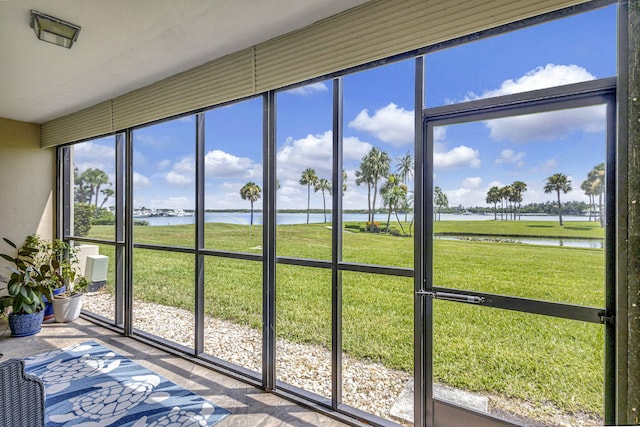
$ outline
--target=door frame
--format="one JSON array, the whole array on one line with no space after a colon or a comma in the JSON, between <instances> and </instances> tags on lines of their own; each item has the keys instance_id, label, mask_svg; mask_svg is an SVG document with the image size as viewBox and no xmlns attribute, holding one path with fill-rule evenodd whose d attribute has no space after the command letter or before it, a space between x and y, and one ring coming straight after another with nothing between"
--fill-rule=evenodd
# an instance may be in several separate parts
<instances>
[{"instance_id":1,"label":"door frame","mask_svg":"<svg viewBox=\"0 0 640 427\"><path fill-rule=\"evenodd\" d=\"M416 219L422 225L416 229L415 303L416 313L415 336L415 363L414 426L421 427L467 425L487 426L494 425L513 425L499 419L435 399L432 392L433 355L433 298L438 296L438 292L453 293L466 297L481 296L482 302L462 301L458 302L600 324L605 324L605 376L604 392L605 404L604 413L605 423L612 423L615 418L616 384L615 366L616 360L615 332L616 328L615 252L616 240L616 78L608 78L521 93L426 109L422 110L420 130L416 122ZM433 263L433 153L434 147L433 130L435 126L479 121L592 106L606 105L606 145L605 284L605 307L590 307L510 296L458 290L439 287L434 284L432 275Z\"/></svg>"}]
</instances>

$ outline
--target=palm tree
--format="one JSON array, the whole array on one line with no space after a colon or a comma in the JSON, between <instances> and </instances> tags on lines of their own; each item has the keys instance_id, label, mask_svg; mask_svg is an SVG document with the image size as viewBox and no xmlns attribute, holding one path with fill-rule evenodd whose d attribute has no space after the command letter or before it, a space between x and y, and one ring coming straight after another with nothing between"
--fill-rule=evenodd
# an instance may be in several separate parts
<instances>
[{"instance_id":1,"label":"palm tree","mask_svg":"<svg viewBox=\"0 0 640 427\"><path fill-rule=\"evenodd\" d=\"M500 188L500 193L502 205L502 210L503 214L507 221L509 219L508 214L509 207L509 203L512 197L513 190L511 186L507 185ZM506 209L505 206L505 201L506 203ZM502 219L502 214L501 217Z\"/></svg>"},{"instance_id":2,"label":"palm tree","mask_svg":"<svg viewBox=\"0 0 640 427\"><path fill-rule=\"evenodd\" d=\"M342 191L343 193L347 191L347 174L345 170L343 168L342 173Z\"/></svg>"},{"instance_id":3,"label":"palm tree","mask_svg":"<svg viewBox=\"0 0 640 427\"><path fill-rule=\"evenodd\" d=\"M501 196L499 187L495 186L494 186L489 189L489 190L487 194L486 203L490 204L494 204L494 220L497 220L497 203L501 201Z\"/></svg>"},{"instance_id":4,"label":"palm tree","mask_svg":"<svg viewBox=\"0 0 640 427\"><path fill-rule=\"evenodd\" d=\"M83 182L90 187L92 196L95 196L95 202L94 204L97 210L98 205L98 201L100 190L101 185L107 184L109 180L108 176L103 170L90 168L81 173L80 177Z\"/></svg>"},{"instance_id":5,"label":"palm tree","mask_svg":"<svg viewBox=\"0 0 640 427\"><path fill-rule=\"evenodd\" d=\"M592 183L588 178L582 182L580 187L585 193L589 199L589 222L592 222L592 217L595 212L595 195L593 192L593 187Z\"/></svg>"},{"instance_id":6,"label":"palm tree","mask_svg":"<svg viewBox=\"0 0 640 427\"><path fill-rule=\"evenodd\" d=\"M77 202L91 204L95 205L96 209L98 208L98 200L101 192L100 189L101 186L108 183L109 179L107 174L103 170L90 168L79 174L77 167L74 170L74 179L75 185L74 200Z\"/></svg>"},{"instance_id":7,"label":"palm tree","mask_svg":"<svg viewBox=\"0 0 640 427\"><path fill-rule=\"evenodd\" d=\"M373 189L373 199L370 205L370 221L372 224L375 220L376 206L376 198L378 195L378 182L381 178L385 178L389 173L389 169L391 166L391 159L388 154L377 147L373 147L369 153L362 158L362 162L360 165L360 176L369 187L369 197L371 194L371 189ZM357 171L355 176L358 176Z\"/></svg>"},{"instance_id":8,"label":"palm tree","mask_svg":"<svg viewBox=\"0 0 640 427\"><path fill-rule=\"evenodd\" d=\"M326 179L322 178L318 180L317 181L314 186L314 192L322 191L323 202L323 206L324 220L325 224L327 222L326 215L325 191L329 192L330 195L331 193L331 183Z\"/></svg>"},{"instance_id":9,"label":"palm tree","mask_svg":"<svg viewBox=\"0 0 640 427\"><path fill-rule=\"evenodd\" d=\"M388 215L386 225L386 229L388 233L389 230L391 213L395 204L399 201L394 199L393 188L398 186L400 183L399 175L391 174L381 188L380 191L383 201L383 205L388 208Z\"/></svg>"},{"instance_id":10,"label":"palm tree","mask_svg":"<svg viewBox=\"0 0 640 427\"><path fill-rule=\"evenodd\" d=\"M365 156L360 166L360 169L356 170L355 174L356 178L356 185L359 186L366 183L367 187L368 214L368 222L372 223L371 195L372 178L367 165L364 160L367 157Z\"/></svg>"},{"instance_id":11,"label":"palm tree","mask_svg":"<svg viewBox=\"0 0 640 427\"><path fill-rule=\"evenodd\" d=\"M434 205L438 208L437 211L437 220L440 220L441 210L442 207L448 207L448 199L446 195L442 190L440 187L436 186L435 188L434 186Z\"/></svg>"},{"instance_id":12,"label":"palm tree","mask_svg":"<svg viewBox=\"0 0 640 427\"><path fill-rule=\"evenodd\" d=\"M513 197L514 203L517 203L517 207L518 219L521 219L520 209L523 198L522 194L527 190L527 184L522 181L516 181L510 185L513 191Z\"/></svg>"},{"instance_id":13,"label":"palm tree","mask_svg":"<svg viewBox=\"0 0 640 427\"><path fill-rule=\"evenodd\" d=\"M251 205L251 209L250 224L252 227L253 223L253 218L254 204L261 196L261 189L258 185L253 182L248 182L242 187L240 191L240 195L243 200L249 200Z\"/></svg>"},{"instance_id":14,"label":"palm tree","mask_svg":"<svg viewBox=\"0 0 640 427\"><path fill-rule=\"evenodd\" d=\"M310 204L310 190L312 185L316 185L318 178L314 169L310 168L306 168L302 173L301 180L298 182L302 185L307 185L308 195L307 214L307 218L306 223L309 224Z\"/></svg>"},{"instance_id":15,"label":"palm tree","mask_svg":"<svg viewBox=\"0 0 640 427\"><path fill-rule=\"evenodd\" d=\"M408 188L405 184L401 184L392 188L390 196L389 195L390 206L393 206L394 213L397 221L401 229L403 237L406 234L402 223L399 218L398 213L398 208L403 208L406 214L407 210L406 206L408 205Z\"/></svg>"},{"instance_id":16,"label":"palm tree","mask_svg":"<svg viewBox=\"0 0 640 427\"><path fill-rule=\"evenodd\" d=\"M104 196L104 198L99 207L100 208L102 208L109 198L114 196L115 195L115 191L111 188L112 183L109 183L109 188L104 188L106 189L101 190L101 192Z\"/></svg>"},{"instance_id":17,"label":"palm tree","mask_svg":"<svg viewBox=\"0 0 640 427\"><path fill-rule=\"evenodd\" d=\"M599 219L601 227L604 227L603 202L603 196L605 189L605 166L603 162L593 168L588 175L588 179L591 183L594 202L595 204L595 195L598 195L599 203Z\"/></svg>"},{"instance_id":18,"label":"palm tree","mask_svg":"<svg viewBox=\"0 0 640 427\"><path fill-rule=\"evenodd\" d=\"M559 222L560 226L563 226L562 213L561 214L562 209L560 195L561 192L566 193L565 194L572 190L571 182L565 174L561 173L556 173L551 176L545 179L545 184L544 189L545 193L551 193L555 191L557 193L558 207Z\"/></svg>"},{"instance_id":19,"label":"palm tree","mask_svg":"<svg viewBox=\"0 0 640 427\"><path fill-rule=\"evenodd\" d=\"M403 183L408 187L408 178L414 175L414 166L413 157L408 151L404 156L397 158L398 162L396 169L396 173L400 175ZM405 223L407 220L408 213L405 209Z\"/></svg>"}]
</instances>

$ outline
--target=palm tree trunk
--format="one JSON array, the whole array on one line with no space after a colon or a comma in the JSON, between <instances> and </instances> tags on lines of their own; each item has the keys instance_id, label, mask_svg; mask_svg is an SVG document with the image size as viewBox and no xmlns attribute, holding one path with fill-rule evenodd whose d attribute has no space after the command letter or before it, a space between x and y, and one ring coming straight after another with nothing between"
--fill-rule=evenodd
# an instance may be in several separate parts
<instances>
[{"instance_id":1,"label":"palm tree trunk","mask_svg":"<svg viewBox=\"0 0 640 427\"><path fill-rule=\"evenodd\" d=\"M560 196L560 192L558 189L557 194L558 202L558 206L559 222L560 226L563 226L562 213L561 203Z\"/></svg>"},{"instance_id":2,"label":"palm tree trunk","mask_svg":"<svg viewBox=\"0 0 640 427\"><path fill-rule=\"evenodd\" d=\"M371 204L371 184L369 183L367 183L368 195L368 222L372 224L370 225L373 225L372 215Z\"/></svg>"},{"instance_id":3,"label":"palm tree trunk","mask_svg":"<svg viewBox=\"0 0 640 427\"><path fill-rule=\"evenodd\" d=\"M602 196L602 192L600 192L599 195L599 212L600 226L603 227L604 227L604 222L603 207ZM594 198L595 200L595 195Z\"/></svg>"},{"instance_id":4,"label":"palm tree trunk","mask_svg":"<svg viewBox=\"0 0 640 427\"><path fill-rule=\"evenodd\" d=\"M388 215L386 227L386 232L389 233L390 222L391 212L391 206L389 206L388 211Z\"/></svg>"},{"instance_id":5,"label":"palm tree trunk","mask_svg":"<svg viewBox=\"0 0 640 427\"><path fill-rule=\"evenodd\" d=\"M309 224L310 205L310 184L308 184L308 201L307 214L306 223Z\"/></svg>"},{"instance_id":6,"label":"palm tree trunk","mask_svg":"<svg viewBox=\"0 0 640 427\"><path fill-rule=\"evenodd\" d=\"M99 183L96 187L95 194L95 203L96 211L98 208L98 203L99 193L100 185Z\"/></svg>"},{"instance_id":7,"label":"palm tree trunk","mask_svg":"<svg viewBox=\"0 0 640 427\"><path fill-rule=\"evenodd\" d=\"M374 181L374 191L373 195L372 210L371 221L373 224L374 220L375 212L375 207L377 195L377 181Z\"/></svg>"},{"instance_id":8,"label":"palm tree trunk","mask_svg":"<svg viewBox=\"0 0 640 427\"><path fill-rule=\"evenodd\" d=\"M494 221L497 220L497 202L494 202Z\"/></svg>"},{"instance_id":9,"label":"palm tree trunk","mask_svg":"<svg viewBox=\"0 0 640 427\"><path fill-rule=\"evenodd\" d=\"M401 222L398 216L398 213L396 208L395 213L395 215L398 223L402 231L402 235L404 236L405 235L405 231ZM406 212L405 213L406 215Z\"/></svg>"},{"instance_id":10,"label":"palm tree trunk","mask_svg":"<svg viewBox=\"0 0 640 427\"><path fill-rule=\"evenodd\" d=\"M326 208L325 195L324 190L322 190L323 202L323 207L324 219L324 223L328 222L327 221L326 216Z\"/></svg>"},{"instance_id":11,"label":"palm tree trunk","mask_svg":"<svg viewBox=\"0 0 640 427\"><path fill-rule=\"evenodd\" d=\"M251 202L251 206L250 221L250 225L252 228L253 222L253 202Z\"/></svg>"}]
</instances>

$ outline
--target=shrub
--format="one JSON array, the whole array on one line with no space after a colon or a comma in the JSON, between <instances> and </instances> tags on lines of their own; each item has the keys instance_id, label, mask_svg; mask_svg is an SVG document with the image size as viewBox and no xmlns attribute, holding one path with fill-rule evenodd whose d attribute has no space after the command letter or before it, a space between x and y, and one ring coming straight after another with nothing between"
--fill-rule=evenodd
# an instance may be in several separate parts
<instances>
[{"instance_id":1,"label":"shrub","mask_svg":"<svg viewBox=\"0 0 640 427\"><path fill-rule=\"evenodd\" d=\"M80 203L76 202L74 205L74 230L73 234L80 237L84 236L88 233L90 229L92 224L92 220L95 214L95 207L89 204L85 203Z\"/></svg>"},{"instance_id":2,"label":"shrub","mask_svg":"<svg viewBox=\"0 0 640 427\"><path fill-rule=\"evenodd\" d=\"M91 220L91 225L115 225L115 216L112 212L107 209L103 208L99 208L95 213Z\"/></svg>"},{"instance_id":3,"label":"shrub","mask_svg":"<svg viewBox=\"0 0 640 427\"><path fill-rule=\"evenodd\" d=\"M380 223L376 221L372 223L371 222L367 222L366 230L370 232L378 233L381 231L380 224Z\"/></svg>"}]
</instances>

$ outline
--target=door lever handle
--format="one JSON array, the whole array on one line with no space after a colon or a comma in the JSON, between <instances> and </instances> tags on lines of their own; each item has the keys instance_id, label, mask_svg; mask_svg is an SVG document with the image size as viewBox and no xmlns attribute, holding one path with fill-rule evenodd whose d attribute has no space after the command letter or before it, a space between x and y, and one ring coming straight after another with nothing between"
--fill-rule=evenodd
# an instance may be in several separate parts
<instances>
[{"instance_id":1,"label":"door lever handle","mask_svg":"<svg viewBox=\"0 0 640 427\"><path fill-rule=\"evenodd\" d=\"M418 295L426 295L436 299L440 299L444 300L469 303L481 304L485 301L485 297L474 295L469 295L453 293L445 292L419 291L415 293Z\"/></svg>"}]
</instances>

